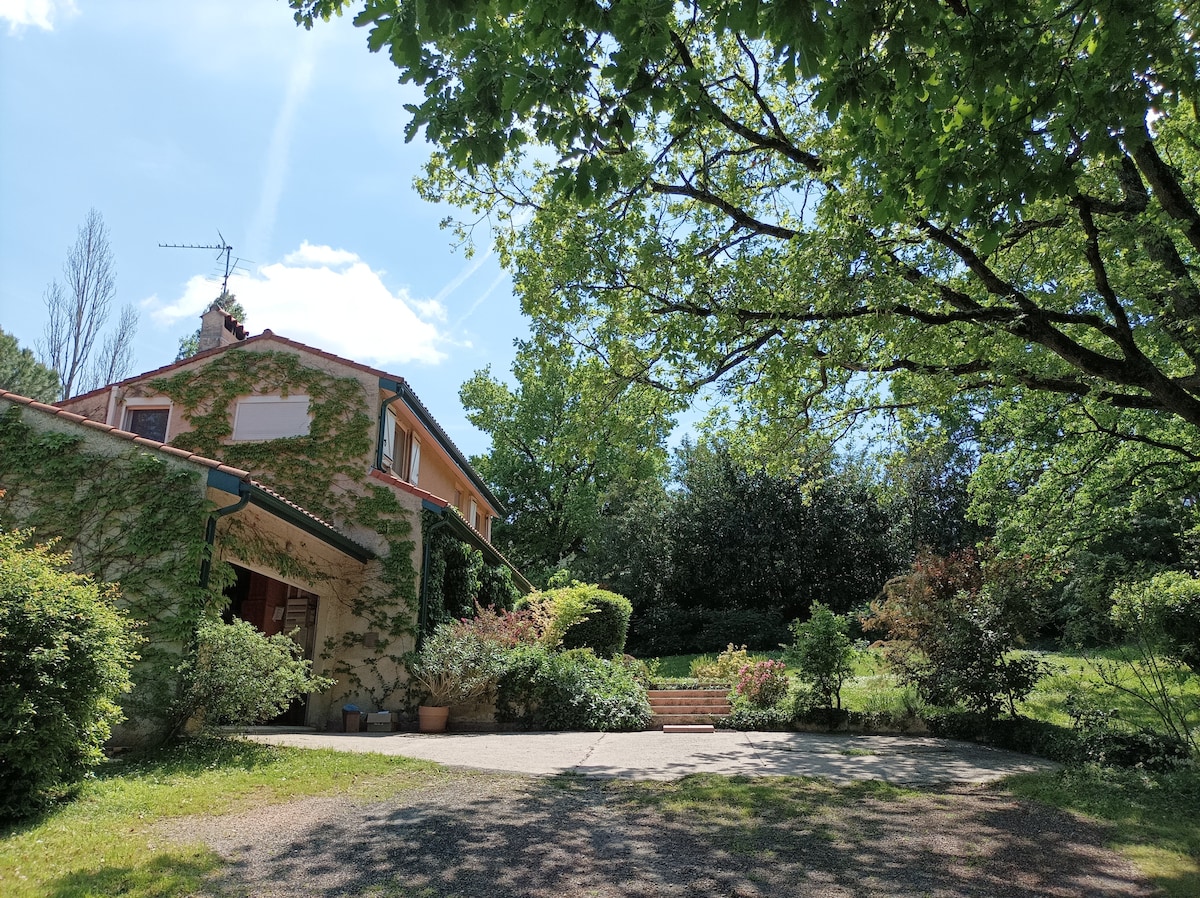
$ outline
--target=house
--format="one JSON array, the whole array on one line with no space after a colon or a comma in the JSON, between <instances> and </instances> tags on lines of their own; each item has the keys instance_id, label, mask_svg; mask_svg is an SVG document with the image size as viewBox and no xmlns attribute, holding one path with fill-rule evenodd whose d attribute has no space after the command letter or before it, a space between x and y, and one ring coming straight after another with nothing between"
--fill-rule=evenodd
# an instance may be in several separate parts
<instances>
[{"instance_id":1,"label":"house","mask_svg":"<svg viewBox=\"0 0 1200 898\"><path fill-rule=\"evenodd\" d=\"M200 350L195 356L48 407L0 392L0 431L8 421L7 443L0 439L0 524L39 527L40 536L59 536L75 551L77 567L119 582L132 605L154 600L130 590L129 573L107 559L136 554L129 545L117 550L108 543L136 530L153 496L120 500L121 488L92 471L122 462L120 481L147 458L194 484L176 502L185 521L168 521L158 509L159 530L181 530L152 550L178 559L193 583L162 582L167 564L161 564L157 584L184 595L140 614L152 620L164 613L179 626L156 636L154 649L181 642L199 607L218 601L265 633L292 632L317 672L337 679L337 687L294 708L288 721L325 728L339 720L343 702L376 709L406 705L404 656L435 623L470 609L462 583L478 583L483 598L531 586L490 542L491 524L505 510L403 378L271 333L248 336L238 322L214 304L202 317ZM65 512L55 524L46 509L87 508L86 496L114 492L111 516L84 528ZM30 429L45 446L55 445L54 433L92 460L37 471L40 461ZM156 578L134 578L133 590L154 591ZM30 453L23 463L13 461L22 450ZM65 495L48 493L56 482Z\"/></svg>"}]
</instances>

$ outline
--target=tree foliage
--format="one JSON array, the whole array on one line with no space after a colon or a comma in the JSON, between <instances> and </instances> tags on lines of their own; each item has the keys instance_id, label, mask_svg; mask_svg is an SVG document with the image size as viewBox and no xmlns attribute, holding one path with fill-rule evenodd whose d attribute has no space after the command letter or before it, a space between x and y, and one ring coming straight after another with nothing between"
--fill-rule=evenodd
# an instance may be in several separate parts
<instances>
[{"instance_id":1,"label":"tree foliage","mask_svg":"<svg viewBox=\"0 0 1200 898\"><path fill-rule=\"evenodd\" d=\"M654 390L613 380L596 359L579 359L570 347L535 339L521 344L513 368L515 388L503 383L484 368L463 385L460 396L470 422L492 438L490 452L471 461L508 509L508 517L494 527L493 540L531 577L543 581L559 563L587 553L605 504L636 492L641 483L659 481L666 468L665 440L672 424L668 401Z\"/></svg>"},{"instance_id":2,"label":"tree foliage","mask_svg":"<svg viewBox=\"0 0 1200 898\"><path fill-rule=\"evenodd\" d=\"M56 372L38 362L30 349L21 349L15 337L0 329L0 389L48 403L57 400L60 390L60 381Z\"/></svg>"},{"instance_id":3,"label":"tree foliage","mask_svg":"<svg viewBox=\"0 0 1200 898\"><path fill-rule=\"evenodd\" d=\"M712 384L772 420L843 427L863 408L935 407L954 393L989 397L1021 421L1046 423L1032 447L1014 422L1000 452L1006 463L1045 467L1064 445L1080 444L1089 465L1127 445L1134 478L1151 479L1171 460L1195 476L1200 405L1200 290L1195 273L1200 244L1197 22L1193 6L1160 0L1011 0L1001 3L850 2L766 3L756 0L522 0L469 0L455 4L370 0L354 20L425 95L410 107L409 137L422 132L440 148L424 185L426 193L496 217L501 255L513 269L526 312L596 352L624 376L686 392ZM308 26L346 10L350 0L289 0L298 21Z\"/></svg>"}]
</instances>

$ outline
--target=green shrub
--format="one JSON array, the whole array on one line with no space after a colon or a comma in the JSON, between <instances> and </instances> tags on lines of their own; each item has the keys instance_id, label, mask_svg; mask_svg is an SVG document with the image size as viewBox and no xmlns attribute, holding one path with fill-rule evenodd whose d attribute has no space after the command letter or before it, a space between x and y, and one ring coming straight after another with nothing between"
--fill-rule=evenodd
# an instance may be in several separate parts
<instances>
[{"instance_id":1,"label":"green shrub","mask_svg":"<svg viewBox=\"0 0 1200 898\"><path fill-rule=\"evenodd\" d=\"M914 563L909 573L892 579L885 585L883 601L874 604L865 625L870 629L886 629L889 641L885 656L902 683L914 685L928 703L941 706L961 706L993 720L1004 710L1015 717L1015 704L1027 696L1047 669L1044 663L1034 656L1014 654L1023 613L1027 610L1014 590L990 586L972 553L958 552L944 558L923 554Z\"/></svg>"},{"instance_id":2,"label":"green shrub","mask_svg":"<svg viewBox=\"0 0 1200 898\"><path fill-rule=\"evenodd\" d=\"M469 621L441 625L426 640L409 666L409 673L423 695L422 702L434 706L448 706L465 703L481 698L494 688L504 666L505 652L504 643L487 635Z\"/></svg>"},{"instance_id":3,"label":"green shrub","mask_svg":"<svg viewBox=\"0 0 1200 898\"><path fill-rule=\"evenodd\" d=\"M115 608L115 590L102 588L89 579L66 571L69 556L52 553L47 546L26 547L30 532L0 533L0 819L26 816L44 803L54 790L74 783L103 758L102 748L114 725L124 717L115 701L132 686L129 674L136 640L124 615Z\"/></svg>"},{"instance_id":4,"label":"green shrub","mask_svg":"<svg viewBox=\"0 0 1200 898\"><path fill-rule=\"evenodd\" d=\"M195 654L179 667L182 697L176 718L177 729L196 717L206 726L229 725L250 725L268 720L284 712L294 700L309 693L326 690L334 684L333 680L312 675L310 662L302 657L302 649L292 638L282 633L266 636L246 621L236 620L229 624L209 619L197 628Z\"/></svg>"},{"instance_id":5,"label":"green shrub","mask_svg":"<svg viewBox=\"0 0 1200 898\"><path fill-rule=\"evenodd\" d=\"M1143 583L1119 587L1113 593L1112 619L1124 632L1147 637L1169 657L1190 668L1193 673L1200 674L1200 580L1180 572L1164 572Z\"/></svg>"},{"instance_id":6,"label":"green shrub","mask_svg":"<svg viewBox=\"0 0 1200 898\"><path fill-rule=\"evenodd\" d=\"M523 645L508 651L506 667L499 680L497 714L502 721L520 723L526 727L553 730L619 731L643 729L649 720L650 709L645 690L638 684L628 666L598 658L589 648L554 652L540 645Z\"/></svg>"},{"instance_id":7,"label":"green shrub","mask_svg":"<svg viewBox=\"0 0 1200 898\"><path fill-rule=\"evenodd\" d=\"M596 586L576 582L570 586L544 591L539 598L551 611L551 621L547 643L552 649L560 645L566 649L589 648L601 657L610 657L623 653L633 606L626 598Z\"/></svg>"},{"instance_id":8,"label":"green shrub","mask_svg":"<svg viewBox=\"0 0 1200 898\"><path fill-rule=\"evenodd\" d=\"M800 680L811 685L825 707L841 708L840 689L853 670L854 651L849 635L849 621L846 616L836 614L821 602L812 602L809 621L794 621L791 626L794 641L786 652L786 657L797 669Z\"/></svg>"}]
</instances>

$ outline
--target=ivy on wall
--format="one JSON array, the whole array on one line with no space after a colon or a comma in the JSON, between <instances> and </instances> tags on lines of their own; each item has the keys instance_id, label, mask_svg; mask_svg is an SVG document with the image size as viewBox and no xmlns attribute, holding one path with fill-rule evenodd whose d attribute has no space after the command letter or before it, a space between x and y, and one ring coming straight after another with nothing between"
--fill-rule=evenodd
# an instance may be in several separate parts
<instances>
[{"instance_id":1,"label":"ivy on wall","mask_svg":"<svg viewBox=\"0 0 1200 898\"><path fill-rule=\"evenodd\" d=\"M204 536L209 507L199 472L134 446L114 456L90 450L82 436L36 430L24 421L22 409L13 405L0 415L0 482L5 492L0 501L0 528L32 528L37 541L57 540L71 552L75 568L102 581L120 583L122 602L146 639L134 670L134 690L123 702L127 714L149 722L166 720L175 702L175 669L201 615L222 607L221 591L232 573L227 566L215 566L208 589L199 587L199 570L209 550Z\"/></svg>"},{"instance_id":2,"label":"ivy on wall","mask_svg":"<svg viewBox=\"0 0 1200 898\"><path fill-rule=\"evenodd\" d=\"M174 446L250 471L269 486L314 513L344 527L369 529L379 534L387 544L387 555L372 563L362 591L334 596L361 624L328 638L321 652L344 693L366 695L376 707L386 707L405 687L403 662L415 639L418 598L410 516L390 489L365 483L373 447L368 400L359 378L338 376L304 364L303 358L290 352L232 350L222 353L203 366L150 381L150 388L173 399L193 428L172 440ZM308 395L311 427L306 436L250 442L230 442L237 398L253 395ZM311 570L239 525L234 517L221 537L228 550L248 561L259 560L271 568L317 584L328 577L320 570Z\"/></svg>"},{"instance_id":3,"label":"ivy on wall","mask_svg":"<svg viewBox=\"0 0 1200 898\"><path fill-rule=\"evenodd\" d=\"M474 615L475 601L484 606L511 609L519 595L508 568L488 565L479 550L461 541L439 525L439 520L433 513L425 512L424 526L430 534L429 566L426 577L427 627L425 633L431 632L438 624Z\"/></svg>"},{"instance_id":4,"label":"ivy on wall","mask_svg":"<svg viewBox=\"0 0 1200 898\"><path fill-rule=\"evenodd\" d=\"M340 476L360 483L364 476L363 459L370 456L372 420L365 411L367 403L361 382L355 377L340 377L304 365L301 357L289 352L231 350L220 354L201 368L182 370L170 376L151 380L150 388L169 397L188 419L193 430L177 435L172 445L253 472L257 478L319 516L353 523L356 497L343 495L329 488ZM241 396L306 394L310 399L311 428L308 435L274 440L230 442L236 401Z\"/></svg>"}]
</instances>

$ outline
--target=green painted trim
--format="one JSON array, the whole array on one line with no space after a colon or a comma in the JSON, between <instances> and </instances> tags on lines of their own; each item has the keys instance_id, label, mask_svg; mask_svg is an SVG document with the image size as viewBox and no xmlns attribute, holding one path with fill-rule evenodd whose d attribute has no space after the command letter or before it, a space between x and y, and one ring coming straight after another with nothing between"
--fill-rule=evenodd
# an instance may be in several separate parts
<instances>
[{"instance_id":1,"label":"green painted trim","mask_svg":"<svg viewBox=\"0 0 1200 898\"><path fill-rule=\"evenodd\" d=\"M238 510L248 502L268 511L357 561L364 563L376 557L373 552L350 539L332 527L322 523L251 482L246 481L216 469L209 471L208 483L210 487L242 497L242 501L230 508L229 513Z\"/></svg>"}]
</instances>

